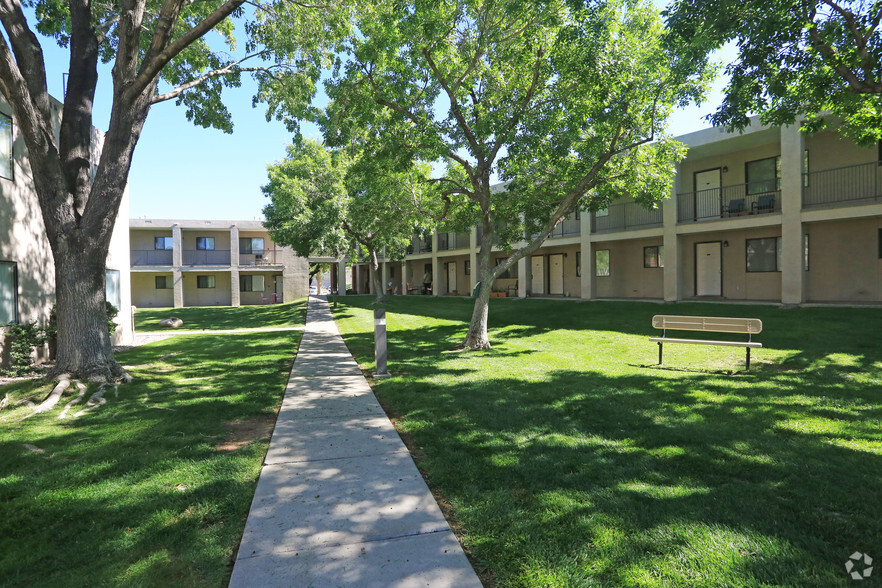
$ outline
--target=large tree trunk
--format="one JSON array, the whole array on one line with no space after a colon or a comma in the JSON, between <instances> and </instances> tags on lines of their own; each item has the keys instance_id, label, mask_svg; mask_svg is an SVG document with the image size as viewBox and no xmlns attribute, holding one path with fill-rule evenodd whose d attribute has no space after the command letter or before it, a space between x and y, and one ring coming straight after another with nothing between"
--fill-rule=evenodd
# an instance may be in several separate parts
<instances>
[{"instance_id":1,"label":"large tree trunk","mask_svg":"<svg viewBox=\"0 0 882 588\"><path fill-rule=\"evenodd\" d=\"M386 295L385 285L382 280L382 271L381 273L376 251L372 248L370 249L371 259L371 266L373 270L373 279L372 279L376 295L375 305L381 304L384 300Z\"/></svg>"},{"instance_id":2,"label":"large tree trunk","mask_svg":"<svg viewBox=\"0 0 882 588\"><path fill-rule=\"evenodd\" d=\"M475 300L472 317L466 337L462 344L465 349L491 349L488 333L489 302L492 284L498 272L491 272L490 259L491 247L486 244L486 238L482 238L477 258L478 267L477 276L480 283L480 288Z\"/></svg>"},{"instance_id":3,"label":"large tree trunk","mask_svg":"<svg viewBox=\"0 0 882 588\"><path fill-rule=\"evenodd\" d=\"M105 263L108 245L91 247L84 246L81 238L64 236L60 238L57 246L59 250L55 256L55 268L58 336L56 365L49 375L70 374L74 377L98 381L121 381L129 377L113 357L105 301Z\"/></svg>"}]
</instances>

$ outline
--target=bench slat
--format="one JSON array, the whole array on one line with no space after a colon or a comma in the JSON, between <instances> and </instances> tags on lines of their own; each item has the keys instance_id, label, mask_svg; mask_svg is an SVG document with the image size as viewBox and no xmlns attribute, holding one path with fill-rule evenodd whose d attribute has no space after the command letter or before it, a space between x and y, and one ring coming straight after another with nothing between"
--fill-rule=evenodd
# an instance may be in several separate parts
<instances>
[{"instance_id":1,"label":"bench slat","mask_svg":"<svg viewBox=\"0 0 882 588\"><path fill-rule=\"evenodd\" d=\"M759 334L762 330L762 323L761 319L726 317L701 317L666 315L655 315L652 319L652 326L658 329L685 330L709 332L717 332L747 334Z\"/></svg>"},{"instance_id":2,"label":"bench slat","mask_svg":"<svg viewBox=\"0 0 882 588\"><path fill-rule=\"evenodd\" d=\"M650 341L654 342L671 343L700 344L742 347L756 348L762 347L762 344L758 342L718 341L712 340L686 339L662 337L650 337Z\"/></svg>"}]
</instances>

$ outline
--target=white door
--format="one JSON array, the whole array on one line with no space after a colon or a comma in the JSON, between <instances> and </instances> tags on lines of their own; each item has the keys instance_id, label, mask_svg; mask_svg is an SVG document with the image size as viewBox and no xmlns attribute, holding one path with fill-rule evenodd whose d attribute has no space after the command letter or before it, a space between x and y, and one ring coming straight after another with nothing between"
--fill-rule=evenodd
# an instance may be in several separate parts
<instances>
[{"instance_id":1,"label":"white door","mask_svg":"<svg viewBox=\"0 0 882 588\"><path fill-rule=\"evenodd\" d=\"M563 264L563 254L555 254L549 256L549 294L554 295L563 295L564 291Z\"/></svg>"},{"instance_id":2,"label":"white door","mask_svg":"<svg viewBox=\"0 0 882 588\"><path fill-rule=\"evenodd\" d=\"M711 243L702 243L696 244L696 296L722 296L721 255L721 242L713 242Z\"/></svg>"},{"instance_id":3,"label":"white door","mask_svg":"<svg viewBox=\"0 0 882 588\"><path fill-rule=\"evenodd\" d=\"M695 205L695 218L710 218L720 216L721 212L721 172L719 168L694 173Z\"/></svg>"},{"instance_id":4,"label":"white door","mask_svg":"<svg viewBox=\"0 0 882 588\"><path fill-rule=\"evenodd\" d=\"M545 293L544 288L544 256L533 256L531 263L532 270L531 291L532 295L540 295Z\"/></svg>"},{"instance_id":5,"label":"white door","mask_svg":"<svg viewBox=\"0 0 882 588\"><path fill-rule=\"evenodd\" d=\"M447 271L448 293L452 293L457 290L457 281L456 262L449 262L447 265Z\"/></svg>"}]
</instances>

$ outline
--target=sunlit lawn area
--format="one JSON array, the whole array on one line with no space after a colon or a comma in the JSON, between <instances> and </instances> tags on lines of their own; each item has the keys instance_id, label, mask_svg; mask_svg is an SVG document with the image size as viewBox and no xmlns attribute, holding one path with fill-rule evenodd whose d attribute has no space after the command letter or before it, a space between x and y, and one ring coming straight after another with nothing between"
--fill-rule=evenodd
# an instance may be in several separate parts
<instances>
[{"instance_id":1,"label":"sunlit lawn area","mask_svg":"<svg viewBox=\"0 0 882 588\"><path fill-rule=\"evenodd\" d=\"M180 318L183 322L182 330L218 330L252 328L291 327L304 324L306 308L305 299L289 303L233 307L148 308L138 308L135 314L135 332L166 331L170 330L157 325L162 320L173 316Z\"/></svg>"},{"instance_id":2,"label":"sunlit lawn area","mask_svg":"<svg viewBox=\"0 0 882 588\"><path fill-rule=\"evenodd\" d=\"M787 308L735 305L493 300L490 313L492 350L475 354L450 351L464 336L473 301L454 298L394 297L387 304L391 379L378 381L375 389L410 444L431 485L449 501L463 541L478 568L503 586L856 586L843 565L855 550L882 559L882 311L876 309ZM744 349L667 344L664 368L659 368L650 320L653 313L758 317L765 325L750 373L743 371ZM373 369L371 297L343 297L335 317L362 367Z\"/></svg>"},{"instance_id":3,"label":"sunlit lawn area","mask_svg":"<svg viewBox=\"0 0 882 588\"><path fill-rule=\"evenodd\" d=\"M8 392L11 402L0 416L0 586L224 586L228 580L235 547L240 540L272 428L301 331L180 336L118 354L136 380L106 393L106 404L76 418L72 415L85 407L85 401L73 406L64 420L58 418L65 404L76 395L69 391L54 411L17 422L31 410L14 404L28 397L39 404L49 387L29 382L0 387L0 396Z\"/></svg>"}]
</instances>

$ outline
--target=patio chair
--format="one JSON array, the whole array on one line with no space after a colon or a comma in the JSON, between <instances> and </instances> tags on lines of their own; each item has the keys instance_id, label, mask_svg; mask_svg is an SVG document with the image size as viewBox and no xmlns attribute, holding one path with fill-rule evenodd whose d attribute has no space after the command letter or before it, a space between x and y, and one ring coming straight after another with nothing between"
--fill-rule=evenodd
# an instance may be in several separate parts
<instances>
[{"instance_id":1,"label":"patio chair","mask_svg":"<svg viewBox=\"0 0 882 588\"><path fill-rule=\"evenodd\" d=\"M754 214L761 212L773 212L775 207L775 195L771 194L766 194L758 197L757 201L752 203L751 212Z\"/></svg>"},{"instance_id":2,"label":"patio chair","mask_svg":"<svg viewBox=\"0 0 882 588\"><path fill-rule=\"evenodd\" d=\"M725 215L732 216L738 215L746 211L745 202L744 198L730 200L728 204L723 206L723 212Z\"/></svg>"}]
</instances>

